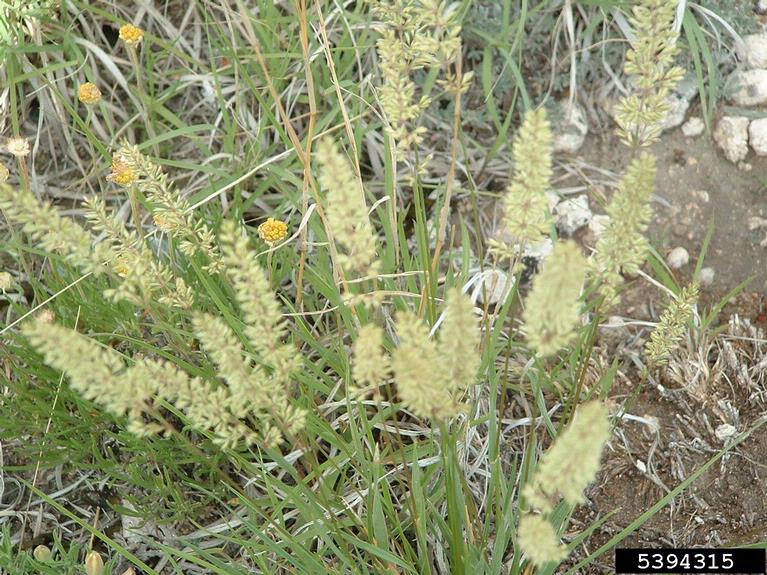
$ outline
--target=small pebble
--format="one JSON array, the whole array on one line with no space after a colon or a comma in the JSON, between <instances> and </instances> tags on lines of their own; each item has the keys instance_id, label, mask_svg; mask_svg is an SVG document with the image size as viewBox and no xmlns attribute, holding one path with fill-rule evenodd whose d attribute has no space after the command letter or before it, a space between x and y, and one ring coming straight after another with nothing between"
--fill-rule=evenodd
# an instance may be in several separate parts
<instances>
[{"instance_id":1,"label":"small pebble","mask_svg":"<svg viewBox=\"0 0 767 575\"><path fill-rule=\"evenodd\" d=\"M588 224L588 228L590 232L595 240L599 240L603 234L610 220L610 216L599 214L595 214L591 220Z\"/></svg>"},{"instance_id":2,"label":"small pebble","mask_svg":"<svg viewBox=\"0 0 767 575\"><path fill-rule=\"evenodd\" d=\"M593 214L590 209L588 196L584 194L573 198L566 199L559 203L554 210L556 217L557 228L564 234L570 236L589 223L593 219Z\"/></svg>"},{"instance_id":3,"label":"small pebble","mask_svg":"<svg viewBox=\"0 0 767 575\"><path fill-rule=\"evenodd\" d=\"M720 441L725 442L731 438L737 433L737 429L733 425L729 424L720 424L715 430L715 435Z\"/></svg>"},{"instance_id":4,"label":"small pebble","mask_svg":"<svg viewBox=\"0 0 767 575\"><path fill-rule=\"evenodd\" d=\"M690 138L700 136L705 130L705 123L701 118L697 117L692 117L682 125L681 130L684 136Z\"/></svg>"},{"instance_id":5,"label":"small pebble","mask_svg":"<svg viewBox=\"0 0 767 575\"><path fill-rule=\"evenodd\" d=\"M749 126L749 142L751 147L758 156L767 156L767 118L760 118L752 121Z\"/></svg>"},{"instance_id":6,"label":"small pebble","mask_svg":"<svg viewBox=\"0 0 767 575\"><path fill-rule=\"evenodd\" d=\"M747 156L749 151L748 140L748 129L750 121L747 117L731 116L725 116L720 119L714 132L714 139L717 144L729 161L736 165L742 162ZM765 102L767 102L767 87L765 87ZM767 84L767 70L765 70L765 84Z\"/></svg>"},{"instance_id":7,"label":"small pebble","mask_svg":"<svg viewBox=\"0 0 767 575\"><path fill-rule=\"evenodd\" d=\"M715 270L710 267L705 267L700 270L700 284L704 287L710 286L713 282L715 275Z\"/></svg>"},{"instance_id":8,"label":"small pebble","mask_svg":"<svg viewBox=\"0 0 767 575\"><path fill-rule=\"evenodd\" d=\"M681 268L688 264L690 257L688 252L685 248L681 247L676 247L668 254L667 259L667 263L670 268L676 270Z\"/></svg>"},{"instance_id":9,"label":"small pebble","mask_svg":"<svg viewBox=\"0 0 767 575\"><path fill-rule=\"evenodd\" d=\"M514 284L514 276L509 277L504 271L494 269L485 271L477 287L477 299L480 304L487 303L491 305L498 304L507 296Z\"/></svg>"}]
</instances>

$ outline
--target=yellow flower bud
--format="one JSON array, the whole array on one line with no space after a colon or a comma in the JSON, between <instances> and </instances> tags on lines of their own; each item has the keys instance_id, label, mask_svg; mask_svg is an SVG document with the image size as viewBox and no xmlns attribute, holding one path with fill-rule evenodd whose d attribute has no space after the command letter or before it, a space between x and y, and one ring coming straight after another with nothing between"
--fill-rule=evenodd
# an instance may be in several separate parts
<instances>
[{"instance_id":1,"label":"yellow flower bud","mask_svg":"<svg viewBox=\"0 0 767 575\"><path fill-rule=\"evenodd\" d=\"M45 562L49 561L52 555L51 550L47 546L43 545L38 545L33 552L33 556L36 560L41 562Z\"/></svg>"},{"instance_id":2,"label":"yellow flower bud","mask_svg":"<svg viewBox=\"0 0 767 575\"><path fill-rule=\"evenodd\" d=\"M258 228L258 232L261 239L271 246L283 240L287 237L287 224L280 220L269 217L266 222L262 223Z\"/></svg>"},{"instance_id":3,"label":"yellow flower bud","mask_svg":"<svg viewBox=\"0 0 767 575\"><path fill-rule=\"evenodd\" d=\"M87 575L102 575L104 571L104 564L103 560L101 556L98 552L94 551L90 551L87 556L85 562L85 569Z\"/></svg>"},{"instance_id":4,"label":"yellow flower bud","mask_svg":"<svg viewBox=\"0 0 767 575\"><path fill-rule=\"evenodd\" d=\"M78 96L79 101L87 105L95 105L100 101L102 96L101 92L97 86L90 82L86 82L86 83L79 85Z\"/></svg>"},{"instance_id":5,"label":"yellow flower bud","mask_svg":"<svg viewBox=\"0 0 767 575\"><path fill-rule=\"evenodd\" d=\"M129 46L136 46L142 41L144 34L143 30L131 24L124 24L119 31L119 37Z\"/></svg>"}]
</instances>

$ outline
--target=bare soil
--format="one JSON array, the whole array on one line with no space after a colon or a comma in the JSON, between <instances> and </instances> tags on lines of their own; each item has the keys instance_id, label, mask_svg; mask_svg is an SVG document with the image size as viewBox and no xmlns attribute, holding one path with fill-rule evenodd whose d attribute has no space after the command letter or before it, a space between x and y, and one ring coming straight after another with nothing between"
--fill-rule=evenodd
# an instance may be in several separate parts
<instances>
[{"instance_id":1,"label":"bare soil","mask_svg":"<svg viewBox=\"0 0 767 575\"><path fill-rule=\"evenodd\" d=\"M753 278L747 289L727 304L720 319L730 329L722 336L692 343L665 367L643 382L636 360L648 328L640 324L604 331L599 345L617 352L622 361L620 375L610 395L617 405L623 404L642 386L635 401L626 403L627 417L612 439L597 486L592 487L590 506L579 510L571 527L573 536L612 511L613 515L586 543L589 552L603 545L713 457L728 441L716 436L718 427L731 424L739 433L761 422L767 412L765 397L767 374L764 297L767 292L767 220L767 159L750 156L740 168L727 161L706 135L689 140L678 129L667 135L652 150L658 157L658 174L651 237L663 257L674 247L684 246L692 256L689 264L674 273L681 284L689 282L711 221L715 231L704 263L716 271L713 284L702 291L703 308L712 306L743 281ZM767 540L767 431L762 427L705 472L691 486L619 546L657 547L732 546ZM584 165L600 166L621 174L630 160L627 149L608 134L590 137L577 156ZM665 296L644 282L634 282L616 313L631 320L657 321ZM594 212L599 212L596 202L612 193L600 185L598 177L587 176ZM611 551L584 573L612 573L613 556ZM588 551L582 548L572 559L576 561Z\"/></svg>"},{"instance_id":2,"label":"bare soil","mask_svg":"<svg viewBox=\"0 0 767 575\"><path fill-rule=\"evenodd\" d=\"M757 293L767 294L767 247L759 244L767 239L767 222L758 220L767 218L767 159L751 155L746 159L747 169L741 169L726 160L709 137L685 138L678 129L665 135L652 149L657 158L658 172L654 206L655 218L650 230L654 244L664 247L663 255L677 246L685 247L691 255L691 264L681 271L680 276L691 275L711 221L715 227L710 248L705 258L705 265L715 268L716 274L710 293L724 293L753 275L750 288ZM610 134L588 138L578 156L588 163L622 173L630 160L629 151Z\"/></svg>"}]
</instances>

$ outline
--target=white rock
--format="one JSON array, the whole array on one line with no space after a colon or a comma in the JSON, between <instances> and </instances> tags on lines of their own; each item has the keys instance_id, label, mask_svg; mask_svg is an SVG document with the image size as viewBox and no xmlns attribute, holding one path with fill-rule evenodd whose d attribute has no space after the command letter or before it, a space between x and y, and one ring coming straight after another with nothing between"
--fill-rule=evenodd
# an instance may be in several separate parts
<instances>
[{"instance_id":1,"label":"white rock","mask_svg":"<svg viewBox=\"0 0 767 575\"><path fill-rule=\"evenodd\" d=\"M477 301L482 304L487 303L493 305L505 300L514 283L514 277L507 274L501 270L495 269L485 270L476 286L477 294Z\"/></svg>"},{"instance_id":2,"label":"white rock","mask_svg":"<svg viewBox=\"0 0 767 575\"><path fill-rule=\"evenodd\" d=\"M767 68L767 34L763 33L757 33L743 37L743 42L738 48L738 55L748 69L758 69Z\"/></svg>"},{"instance_id":3,"label":"white rock","mask_svg":"<svg viewBox=\"0 0 767 575\"><path fill-rule=\"evenodd\" d=\"M526 246L523 253L524 257L532 258L538 260L539 262L545 260L553 251L553 242L550 237L543 240Z\"/></svg>"},{"instance_id":4,"label":"white rock","mask_svg":"<svg viewBox=\"0 0 767 575\"><path fill-rule=\"evenodd\" d=\"M716 142L723 151L727 159L731 162L736 164L744 159L748 153L748 130L749 122L748 118L732 116L723 116L719 122L714 133L714 138Z\"/></svg>"},{"instance_id":5,"label":"white rock","mask_svg":"<svg viewBox=\"0 0 767 575\"><path fill-rule=\"evenodd\" d=\"M588 197L585 195L581 195L574 198L564 200L555 207L556 221L557 228L563 233L567 235L571 235L589 223L594 216L589 207Z\"/></svg>"},{"instance_id":6,"label":"white rock","mask_svg":"<svg viewBox=\"0 0 767 575\"><path fill-rule=\"evenodd\" d=\"M594 214L591 220L588 224L588 228L590 232L596 240L600 239L610 220L610 218L608 215L600 214Z\"/></svg>"},{"instance_id":7,"label":"white rock","mask_svg":"<svg viewBox=\"0 0 767 575\"><path fill-rule=\"evenodd\" d=\"M675 93L666 98L669 109L662 124L662 130L667 131L680 126L684 121L691 102L683 96Z\"/></svg>"},{"instance_id":8,"label":"white rock","mask_svg":"<svg viewBox=\"0 0 767 575\"><path fill-rule=\"evenodd\" d=\"M668 265L671 269L679 269L683 267L689 263L690 256L688 252L685 248L681 247L676 247L669 253L666 260Z\"/></svg>"},{"instance_id":9,"label":"white rock","mask_svg":"<svg viewBox=\"0 0 767 575\"><path fill-rule=\"evenodd\" d=\"M727 442L727 441L736 435L737 431L736 427L730 424L725 424L718 425L715 431L715 435L717 439L723 442Z\"/></svg>"},{"instance_id":10,"label":"white rock","mask_svg":"<svg viewBox=\"0 0 767 575\"><path fill-rule=\"evenodd\" d=\"M749 128L749 142L756 155L763 156L767 155L767 118L762 118L751 121Z\"/></svg>"},{"instance_id":11,"label":"white rock","mask_svg":"<svg viewBox=\"0 0 767 575\"><path fill-rule=\"evenodd\" d=\"M683 124L691 102L697 95L699 90L699 85L696 73L690 72L680 81L672 94L667 99L669 110L662 124L662 130L667 131L677 127Z\"/></svg>"},{"instance_id":12,"label":"white rock","mask_svg":"<svg viewBox=\"0 0 767 575\"><path fill-rule=\"evenodd\" d=\"M753 70L740 70L733 73L728 80L726 89L729 99L736 105L745 107L758 106L767 103L767 70L759 69Z\"/></svg>"},{"instance_id":13,"label":"white rock","mask_svg":"<svg viewBox=\"0 0 767 575\"><path fill-rule=\"evenodd\" d=\"M699 279L702 286L706 287L710 286L713 282L715 275L715 270L710 267L705 267L700 270L700 275Z\"/></svg>"},{"instance_id":14,"label":"white rock","mask_svg":"<svg viewBox=\"0 0 767 575\"><path fill-rule=\"evenodd\" d=\"M705 122L700 118L695 116L688 119L682 126L681 130L684 136L690 138L696 137L701 135L705 130Z\"/></svg>"},{"instance_id":15,"label":"white rock","mask_svg":"<svg viewBox=\"0 0 767 575\"><path fill-rule=\"evenodd\" d=\"M678 84L675 89L676 93L687 100L690 101L698 95L699 89L699 83L697 75L694 71L689 71Z\"/></svg>"},{"instance_id":16,"label":"white rock","mask_svg":"<svg viewBox=\"0 0 767 575\"><path fill-rule=\"evenodd\" d=\"M583 144L588 133L588 126L585 113L581 107L577 102L570 103L569 100L560 103L563 115L563 119L554 126L553 150L556 153L562 152L572 154L578 151Z\"/></svg>"},{"instance_id":17,"label":"white rock","mask_svg":"<svg viewBox=\"0 0 767 575\"><path fill-rule=\"evenodd\" d=\"M559 195L555 192L551 191L546 192L547 201L548 199L549 210L553 213L554 209L561 199Z\"/></svg>"},{"instance_id":18,"label":"white rock","mask_svg":"<svg viewBox=\"0 0 767 575\"><path fill-rule=\"evenodd\" d=\"M755 8L756 13L760 15L764 15L767 14L767 0L757 0Z\"/></svg>"}]
</instances>

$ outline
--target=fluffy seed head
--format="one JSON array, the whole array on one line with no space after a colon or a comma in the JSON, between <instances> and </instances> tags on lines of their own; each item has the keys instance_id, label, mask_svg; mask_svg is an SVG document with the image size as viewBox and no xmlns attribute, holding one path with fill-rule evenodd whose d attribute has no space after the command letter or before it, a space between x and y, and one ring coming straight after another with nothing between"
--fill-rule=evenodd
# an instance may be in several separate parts
<instances>
[{"instance_id":1,"label":"fluffy seed head","mask_svg":"<svg viewBox=\"0 0 767 575\"><path fill-rule=\"evenodd\" d=\"M615 107L615 119L618 126L617 134L628 145L634 147L646 146L657 140L662 131L663 122L670 109L668 96L684 75L684 69L673 65L674 59L679 50L677 43L678 35L673 26L677 11L678 0L642 0L635 3L630 21L634 31L632 45L626 56L625 73L632 77L635 92L622 98Z\"/></svg>"},{"instance_id":2,"label":"fluffy seed head","mask_svg":"<svg viewBox=\"0 0 767 575\"><path fill-rule=\"evenodd\" d=\"M653 332L650 340L644 348L651 365L662 365L667 363L669 356L683 338L689 323L693 315L694 307L698 299L698 287L695 283L684 288L678 298L673 301L663 313L657 326Z\"/></svg>"},{"instance_id":3,"label":"fluffy seed head","mask_svg":"<svg viewBox=\"0 0 767 575\"><path fill-rule=\"evenodd\" d=\"M439 343L429 337L429 331L424 323L412 313L398 314L397 328L400 344L393 354L392 365L399 394L403 402L419 417L437 419L450 418L465 410L465 406L460 400L460 394L475 382L480 359L477 348L480 337L477 321L471 302L458 288L448 293L445 320L439 335Z\"/></svg>"},{"instance_id":4,"label":"fluffy seed head","mask_svg":"<svg viewBox=\"0 0 767 575\"><path fill-rule=\"evenodd\" d=\"M541 567L551 562L559 563L567 557L566 547L562 545L551 523L541 515L525 514L520 520L518 531L519 544L529 560L537 566Z\"/></svg>"},{"instance_id":5,"label":"fluffy seed head","mask_svg":"<svg viewBox=\"0 0 767 575\"><path fill-rule=\"evenodd\" d=\"M330 138L326 138L317 143L316 156L320 165L319 182L327 194L326 209L328 225L333 236L342 249L339 260L344 269L355 271L363 276L376 274L379 267L376 251L376 241L374 231L369 219L363 190L353 172L350 164Z\"/></svg>"},{"instance_id":6,"label":"fluffy seed head","mask_svg":"<svg viewBox=\"0 0 767 575\"><path fill-rule=\"evenodd\" d=\"M515 136L513 144L514 174L505 196L505 212L503 222L506 230L518 243L531 243L542 240L548 233L551 224L546 193L549 188L552 171L552 135L545 109L541 108L527 113L520 129Z\"/></svg>"},{"instance_id":7,"label":"fluffy seed head","mask_svg":"<svg viewBox=\"0 0 767 575\"><path fill-rule=\"evenodd\" d=\"M79 101L87 105L95 105L101 100L102 94L98 87L94 84L90 82L85 83L80 85L78 91L78 97Z\"/></svg>"},{"instance_id":8,"label":"fluffy seed head","mask_svg":"<svg viewBox=\"0 0 767 575\"><path fill-rule=\"evenodd\" d=\"M649 246L645 233L652 217L651 201L656 173L656 162L654 157L648 154L640 154L630 165L607 209L610 219L598 242L590 263L600 281L600 291L609 301L615 297L618 289L623 282L622 273L636 274L644 263Z\"/></svg>"},{"instance_id":9,"label":"fluffy seed head","mask_svg":"<svg viewBox=\"0 0 767 575\"><path fill-rule=\"evenodd\" d=\"M544 265L543 270L534 278L532 291L527 297L524 317L529 345L544 357L550 356L569 344L576 337L580 311L580 296L586 269L586 261L576 244L570 241L558 243Z\"/></svg>"},{"instance_id":10,"label":"fluffy seed head","mask_svg":"<svg viewBox=\"0 0 767 575\"><path fill-rule=\"evenodd\" d=\"M124 24L119 31L119 37L129 46L136 46L141 42L145 33L142 29L131 24Z\"/></svg>"},{"instance_id":11,"label":"fluffy seed head","mask_svg":"<svg viewBox=\"0 0 767 575\"><path fill-rule=\"evenodd\" d=\"M461 411L461 407L450 393L443 374L443 360L434 341L429 338L429 331L423 321L414 314L409 312L397 316L397 328L400 344L393 354L392 365L396 380L398 392L403 404L420 418L444 419L453 417Z\"/></svg>"},{"instance_id":12,"label":"fluffy seed head","mask_svg":"<svg viewBox=\"0 0 767 575\"><path fill-rule=\"evenodd\" d=\"M286 223L278 219L269 217L266 221L259 225L258 230L259 237L270 246L280 242L287 237L288 228Z\"/></svg>"},{"instance_id":13,"label":"fluffy seed head","mask_svg":"<svg viewBox=\"0 0 767 575\"><path fill-rule=\"evenodd\" d=\"M356 384L361 387L377 387L388 377L389 363L384 347L384 331L375 324L366 324L360 328L354 347L354 355L353 374Z\"/></svg>"},{"instance_id":14,"label":"fluffy seed head","mask_svg":"<svg viewBox=\"0 0 767 575\"><path fill-rule=\"evenodd\" d=\"M454 392L460 391L474 384L481 358L478 350L480 342L480 333L477 317L474 312L474 307L470 299L463 294L459 288L453 288L448 292L445 313L445 319L440 331L438 349L443 361L447 386Z\"/></svg>"},{"instance_id":15,"label":"fluffy seed head","mask_svg":"<svg viewBox=\"0 0 767 575\"><path fill-rule=\"evenodd\" d=\"M22 137L12 137L7 139L5 149L12 155L18 158L26 157L30 152L30 147L28 141Z\"/></svg>"},{"instance_id":16,"label":"fluffy seed head","mask_svg":"<svg viewBox=\"0 0 767 575\"><path fill-rule=\"evenodd\" d=\"M154 161L140 152L139 147L123 140L115 156L134 172L141 192L147 200L155 223L159 229L178 239L179 250L188 257L201 252L208 258L208 262L204 267L209 273L219 273L222 269L220 254L214 233L194 212L187 200L170 180L162 168Z\"/></svg>"},{"instance_id":17,"label":"fluffy seed head","mask_svg":"<svg viewBox=\"0 0 767 575\"><path fill-rule=\"evenodd\" d=\"M544 455L531 482L525 487L523 494L531 505L548 513L561 495L571 506L585 502L584 490L594 479L599 469L602 450L611 433L608 409L599 401L592 401L579 407L572 422L556 439L552 445Z\"/></svg>"}]
</instances>

